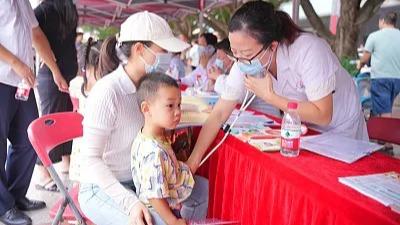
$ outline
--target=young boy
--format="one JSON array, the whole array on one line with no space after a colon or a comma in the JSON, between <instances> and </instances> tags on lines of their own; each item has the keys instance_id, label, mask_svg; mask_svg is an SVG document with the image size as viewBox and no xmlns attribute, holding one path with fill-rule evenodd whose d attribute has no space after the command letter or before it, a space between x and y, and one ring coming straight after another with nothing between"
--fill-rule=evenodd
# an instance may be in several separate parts
<instances>
[{"instance_id":1,"label":"young boy","mask_svg":"<svg viewBox=\"0 0 400 225\"><path fill-rule=\"evenodd\" d=\"M191 194L194 184L194 180L189 167L185 164L177 160L170 143L166 137L166 130L173 129L178 125L181 115L181 96L179 86L173 78L163 74L150 74L141 79L137 94L140 107L145 119L144 125L134 141L131 153L131 164L133 180L136 188L136 192L140 200L149 207L153 218L153 224L186 225L185 220L180 218L179 210L182 202L186 200Z\"/></svg>"}]
</instances>

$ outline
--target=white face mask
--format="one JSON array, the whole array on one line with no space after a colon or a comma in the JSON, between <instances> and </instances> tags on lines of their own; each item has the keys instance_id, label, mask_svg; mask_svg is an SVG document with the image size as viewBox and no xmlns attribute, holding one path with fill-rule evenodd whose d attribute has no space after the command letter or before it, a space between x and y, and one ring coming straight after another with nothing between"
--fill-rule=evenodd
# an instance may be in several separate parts
<instances>
[{"instance_id":1,"label":"white face mask","mask_svg":"<svg viewBox=\"0 0 400 225\"><path fill-rule=\"evenodd\" d=\"M217 58L216 57L214 64L218 69L219 67L219 69L224 71L224 63L221 59Z\"/></svg>"},{"instance_id":2,"label":"white face mask","mask_svg":"<svg viewBox=\"0 0 400 225\"><path fill-rule=\"evenodd\" d=\"M215 50L215 48L211 45L207 45L206 47L202 46L199 45L198 47L198 51L199 55L203 55L204 54L209 56L213 54Z\"/></svg>"},{"instance_id":3,"label":"white face mask","mask_svg":"<svg viewBox=\"0 0 400 225\"><path fill-rule=\"evenodd\" d=\"M259 77L263 77L264 75L264 71L268 71L271 65L272 61L272 57L274 52L272 52L266 64L264 65L263 66L259 58L255 57L257 58L251 60L251 64L247 64L239 61L238 64L240 70L244 73L251 76ZM261 56L262 59L266 53L266 52Z\"/></svg>"},{"instance_id":4,"label":"white face mask","mask_svg":"<svg viewBox=\"0 0 400 225\"><path fill-rule=\"evenodd\" d=\"M145 46L148 51L150 52L156 57L154 63L151 65L146 62L142 56L141 58L142 60L145 65L145 71L147 74L150 73L156 72L165 73L169 69L171 58L172 60L172 54L170 53L156 53L152 50L149 47Z\"/></svg>"}]
</instances>

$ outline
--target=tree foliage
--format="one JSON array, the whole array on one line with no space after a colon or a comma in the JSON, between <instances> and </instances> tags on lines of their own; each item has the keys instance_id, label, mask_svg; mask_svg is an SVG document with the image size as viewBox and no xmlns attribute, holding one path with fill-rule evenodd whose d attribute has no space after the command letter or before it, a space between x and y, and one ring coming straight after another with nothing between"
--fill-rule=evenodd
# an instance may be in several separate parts
<instances>
[{"instance_id":1,"label":"tree foliage","mask_svg":"<svg viewBox=\"0 0 400 225\"><path fill-rule=\"evenodd\" d=\"M356 44L361 25L377 13L384 0L367 0L361 7L361 0L341 0L340 18L339 18L337 26L337 31L336 35L332 34L326 26L322 22L321 18L318 16L309 0L301 0L300 3L310 23L320 36L327 40L332 46L339 58L348 57L354 57L356 53Z\"/></svg>"}]
</instances>

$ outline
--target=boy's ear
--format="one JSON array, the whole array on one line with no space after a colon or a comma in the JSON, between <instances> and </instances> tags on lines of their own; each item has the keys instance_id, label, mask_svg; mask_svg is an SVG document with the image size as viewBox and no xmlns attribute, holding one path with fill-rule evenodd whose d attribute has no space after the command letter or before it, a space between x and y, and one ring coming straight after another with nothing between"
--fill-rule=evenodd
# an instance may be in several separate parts
<instances>
[{"instance_id":1,"label":"boy's ear","mask_svg":"<svg viewBox=\"0 0 400 225\"><path fill-rule=\"evenodd\" d=\"M147 101L143 101L140 105L141 111L144 115L146 115L150 113L149 110L150 112L149 107L149 105Z\"/></svg>"}]
</instances>

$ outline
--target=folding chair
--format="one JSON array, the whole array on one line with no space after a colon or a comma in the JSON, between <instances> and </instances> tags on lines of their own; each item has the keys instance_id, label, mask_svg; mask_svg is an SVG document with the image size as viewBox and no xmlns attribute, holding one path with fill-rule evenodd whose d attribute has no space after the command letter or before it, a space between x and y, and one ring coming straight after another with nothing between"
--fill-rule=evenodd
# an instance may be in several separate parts
<instances>
[{"instance_id":1,"label":"folding chair","mask_svg":"<svg viewBox=\"0 0 400 225\"><path fill-rule=\"evenodd\" d=\"M82 123L83 117L81 114L74 112L63 112L59 113L49 114L41 117L33 121L28 128L28 136L31 143L43 165L48 171L59 189L64 199L62 203L59 207L52 223L54 225L59 224L63 219L63 214L68 204L73 214L79 224L86 224L84 219L77 206L68 192L54 168L52 162L49 157L49 153L57 146L61 144L83 135L83 130Z\"/></svg>"},{"instance_id":2,"label":"folding chair","mask_svg":"<svg viewBox=\"0 0 400 225\"><path fill-rule=\"evenodd\" d=\"M371 117L367 122L367 126L369 137L376 140L392 143L400 145L400 119L396 118L378 117Z\"/></svg>"},{"instance_id":3,"label":"folding chair","mask_svg":"<svg viewBox=\"0 0 400 225\"><path fill-rule=\"evenodd\" d=\"M371 89L371 84L370 73L368 72L366 73L361 73L357 75L354 79L360 98L360 102L362 107L362 111L364 112L364 116L367 120L369 118L371 109L372 108L371 95L370 91Z\"/></svg>"}]
</instances>

